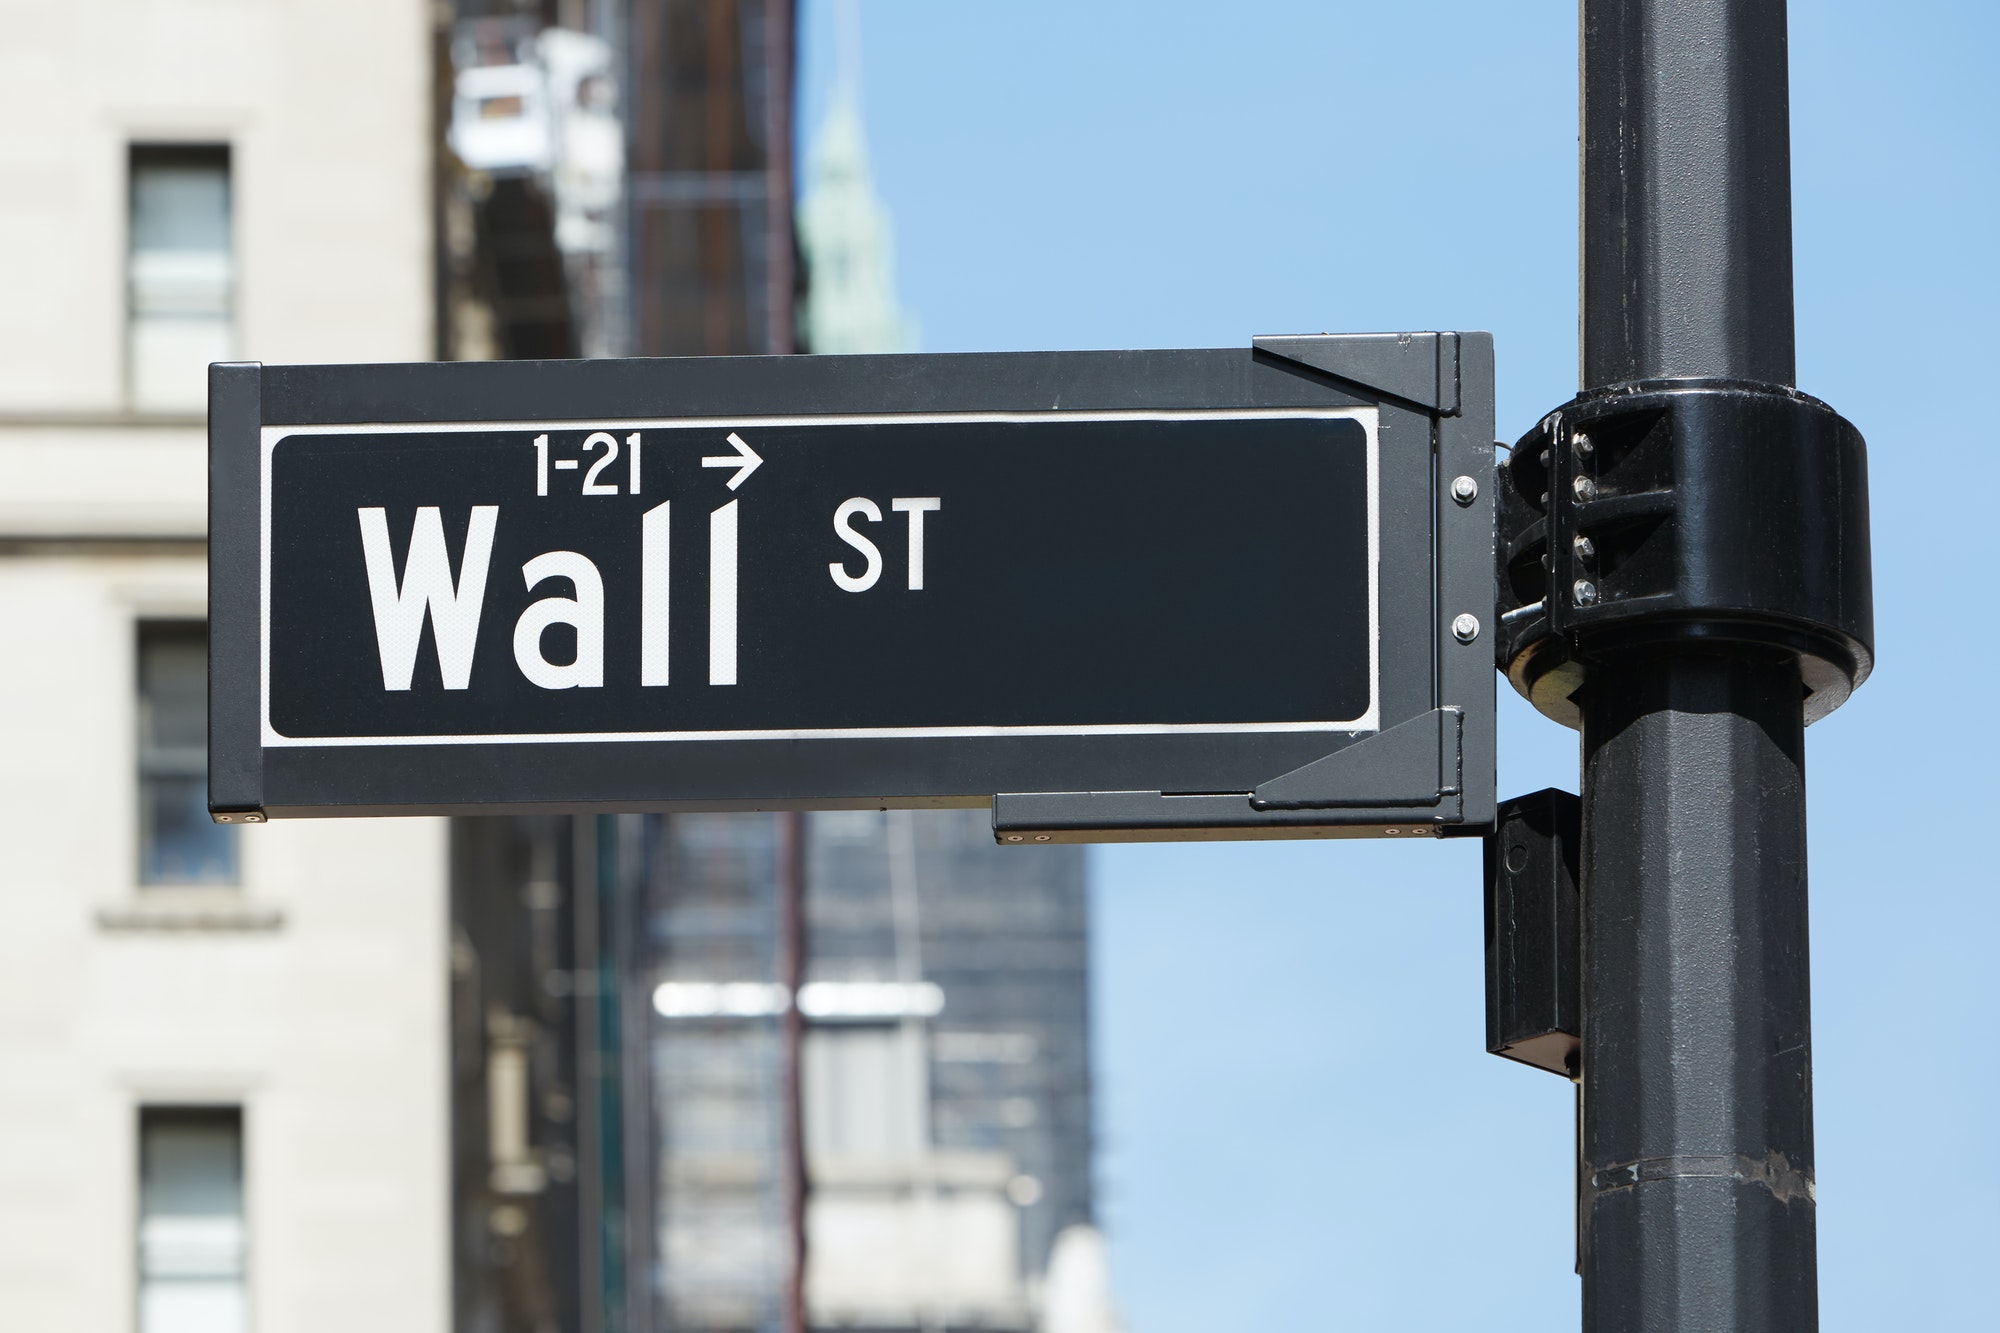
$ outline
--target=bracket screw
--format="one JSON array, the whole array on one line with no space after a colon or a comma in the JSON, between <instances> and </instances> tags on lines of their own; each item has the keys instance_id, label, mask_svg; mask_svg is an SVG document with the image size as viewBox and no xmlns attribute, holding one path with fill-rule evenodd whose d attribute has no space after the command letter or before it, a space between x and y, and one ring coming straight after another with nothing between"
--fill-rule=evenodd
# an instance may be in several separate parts
<instances>
[{"instance_id":1,"label":"bracket screw","mask_svg":"<svg viewBox=\"0 0 2000 1333\"><path fill-rule=\"evenodd\" d=\"M1478 637L1481 627L1477 618L1469 613L1460 613L1452 623L1452 632L1459 642L1469 644Z\"/></svg>"},{"instance_id":2,"label":"bracket screw","mask_svg":"<svg viewBox=\"0 0 2000 1333\"><path fill-rule=\"evenodd\" d=\"M1588 606L1596 603L1598 599L1598 592L1594 584L1585 580L1577 580L1573 586L1573 595L1575 603L1581 606Z\"/></svg>"},{"instance_id":3,"label":"bracket screw","mask_svg":"<svg viewBox=\"0 0 2000 1333\"><path fill-rule=\"evenodd\" d=\"M1451 498L1462 507L1471 505L1477 497L1479 492L1477 481L1469 475L1460 475L1453 480L1450 487Z\"/></svg>"},{"instance_id":4,"label":"bracket screw","mask_svg":"<svg viewBox=\"0 0 2000 1333\"><path fill-rule=\"evenodd\" d=\"M1587 536L1580 534L1573 539L1573 550L1577 559L1587 562L1593 560L1596 554L1593 541Z\"/></svg>"},{"instance_id":5,"label":"bracket screw","mask_svg":"<svg viewBox=\"0 0 2000 1333\"><path fill-rule=\"evenodd\" d=\"M1596 484L1588 477L1575 477L1572 483L1572 489L1574 497L1578 502L1590 502L1596 498L1597 491Z\"/></svg>"},{"instance_id":6,"label":"bracket screw","mask_svg":"<svg viewBox=\"0 0 2000 1333\"><path fill-rule=\"evenodd\" d=\"M1594 445L1587 434L1579 432L1574 435L1572 443L1575 454L1580 458L1589 458L1594 451Z\"/></svg>"}]
</instances>

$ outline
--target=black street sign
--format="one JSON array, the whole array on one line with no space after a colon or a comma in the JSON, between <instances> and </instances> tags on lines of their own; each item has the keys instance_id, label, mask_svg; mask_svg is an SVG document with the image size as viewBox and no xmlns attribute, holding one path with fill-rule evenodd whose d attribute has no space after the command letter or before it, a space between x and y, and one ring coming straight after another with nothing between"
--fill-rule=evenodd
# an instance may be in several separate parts
<instances>
[{"instance_id":1,"label":"black street sign","mask_svg":"<svg viewBox=\"0 0 2000 1333\"><path fill-rule=\"evenodd\" d=\"M1256 350L319 367L217 366L212 373L212 806L217 817L564 810L823 808L993 803L1003 839L1477 830L1492 813L1490 344L1482 334L1260 340Z\"/></svg>"}]
</instances>

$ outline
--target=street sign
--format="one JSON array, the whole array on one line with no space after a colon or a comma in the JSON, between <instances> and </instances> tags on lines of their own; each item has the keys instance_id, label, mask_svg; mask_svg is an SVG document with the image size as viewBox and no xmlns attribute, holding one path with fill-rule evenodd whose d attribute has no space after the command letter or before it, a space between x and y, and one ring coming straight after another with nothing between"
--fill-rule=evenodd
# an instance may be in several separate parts
<instances>
[{"instance_id":1,"label":"street sign","mask_svg":"<svg viewBox=\"0 0 2000 1333\"><path fill-rule=\"evenodd\" d=\"M292 367L222 364L211 371L212 807L216 818L524 810L753 809L988 804L1006 840L1475 830L1492 817L1491 345L1483 334L1259 340L1258 348L1221 351Z\"/></svg>"}]
</instances>

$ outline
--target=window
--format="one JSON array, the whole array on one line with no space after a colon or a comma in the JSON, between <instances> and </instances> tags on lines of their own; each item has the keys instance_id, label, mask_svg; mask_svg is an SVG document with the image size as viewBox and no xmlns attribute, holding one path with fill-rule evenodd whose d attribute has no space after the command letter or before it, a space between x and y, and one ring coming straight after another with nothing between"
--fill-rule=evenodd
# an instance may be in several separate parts
<instances>
[{"instance_id":1,"label":"window","mask_svg":"<svg viewBox=\"0 0 2000 1333\"><path fill-rule=\"evenodd\" d=\"M858 1157L905 1163L924 1154L928 1147L923 1036L905 1024L815 1025L805 1033L802 1073L806 1148L809 1162L816 1164L835 1158Z\"/></svg>"},{"instance_id":2,"label":"window","mask_svg":"<svg viewBox=\"0 0 2000 1333\"><path fill-rule=\"evenodd\" d=\"M149 1107L140 1111L139 1333L240 1333L247 1328L247 1310L241 1109L234 1107Z\"/></svg>"},{"instance_id":3,"label":"window","mask_svg":"<svg viewBox=\"0 0 2000 1333\"><path fill-rule=\"evenodd\" d=\"M206 808L206 626L201 622L163 621L140 623L138 641L140 833L140 881L148 885L230 884L237 880L236 829L212 823Z\"/></svg>"},{"instance_id":4,"label":"window","mask_svg":"<svg viewBox=\"0 0 2000 1333\"><path fill-rule=\"evenodd\" d=\"M164 411L199 410L206 402L206 365L232 357L234 268L231 247L230 157L227 146L133 145L129 163L128 342L129 393L134 408Z\"/></svg>"}]
</instances>

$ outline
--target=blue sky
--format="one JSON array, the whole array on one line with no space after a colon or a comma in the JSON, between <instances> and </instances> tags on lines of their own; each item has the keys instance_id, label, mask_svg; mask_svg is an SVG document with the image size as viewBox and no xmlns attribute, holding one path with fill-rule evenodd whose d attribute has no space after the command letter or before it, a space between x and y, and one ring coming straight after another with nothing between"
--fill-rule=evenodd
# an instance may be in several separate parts
<instances>
[{"instance_id":1,"label":"blue sky","mask_svg":"<svg viewBox=\"0 0 2000 1333\"><path fill-rule=\"evenodd\" d=\"M1434 0L1203 5L1170 0L972 5L872 0L862 8L866 119L878 186L896 219L899 284L931 351L1241 345L1256 333L1478 327L1496 335L1500 434L1510 441L1575 390L1575 4ZM2000 1015L2000 874L1993 865L2000 631L1990 568L2000 554L1990 318L2000 305L1994 217L2000 210L2000 7L1975 3L1796 0L1791 10L1799 383L1857 422L1870 442L1878 638L1877 674L1846 708L1808 732L1821 1294L1826 1330L1990 1327L1992 1256L2000 1250L2000 1065L1992 1034ZM1575 1323L1579 1287L1570 1270L1570 1087L1484 1054L1479 869L1474 845L1264 843L1100 849L1094 862L1101 1197L1117 1287L1132 1333L1258 1328L1546 1329ZM1542 720L1502 688L1501 793L1575 783L1575 735ZM824 103L833 45L829 0L805 0L804 122Z\"/></svg>"}]
</instances>

